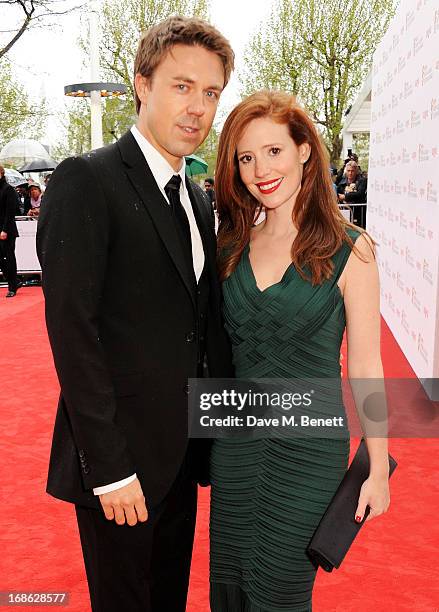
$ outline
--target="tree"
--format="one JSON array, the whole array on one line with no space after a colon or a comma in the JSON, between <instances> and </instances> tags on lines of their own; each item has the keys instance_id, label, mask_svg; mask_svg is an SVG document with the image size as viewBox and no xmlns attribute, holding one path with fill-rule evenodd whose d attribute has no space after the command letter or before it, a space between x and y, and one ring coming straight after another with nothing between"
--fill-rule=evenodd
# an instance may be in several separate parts
<instances>
[{"instance_id":1,"label":"tree","mask_svg":"<svg viewBox=\"0 0 439 612\"><path fill-rule=\"evenodd\" d=\"M282 89L294 93L303 104L321 130L329 150L331 161L338 163L342 149L341 133L345 111L352 102L371 67L372 56L395 12L398 0L299 0L275 0L267 25L252 38L245 59L245 66L242 78L244 84L242 93L247 94L262 88Z\"/></svg>"},{"instance_id":2,"label":"tree","mask_svg":"<svg viewBox=\"0 0 439 612\"><path fill-rule=\"evenodd\" d=\"M369 159L370 133L353 133L353 150L358 156L358 161L361 167L362 171L368 172Z\"/></svg>"},{"instance_id":3,"label":"tree","mask_svg":"<svg viewBox=\"0 0 439 612\"><path fill-rule=\"evenodd\" d=\"M66 133L62 140L53 148L53 157L59 161L71 155L80 155L91 150L90 111L90 105L87 99L71 100L72 107L67 111L62 122Z\"/></svg>"},{"instance_id":4,"label":"tree","mask_svg":"<svg viewBox=\"0 0 439 612\"><path fill-rule=\"evenodd\" d=\"M38 25L43 19L45 28L53 17L60 16L77 9L80 6L72 6L72 0L0 0L0 6L2 14L2 27L6 23L11 23L10 28L0 32L3 36L0 37L0 57L1 59L31 26Z\"/></svg>"},{"instance_id":5,"label":"tree","mask_svg":"<svg viewBox=\"0 0 439 612\"><path fill-rule=\"evenodd\" d=\"M217 156L217 152L219 139L219 133L214 125L212 127L208 136L202 144L195 153L200 157L208 164L208 168L205 174L208 176L213 177L215 172Z\"/></svg>"},{"instance_id":6,"label":"tree","mask_svg":"<svg viewBox=\"0 0 439 612\"><path fill-rule=\"evenodd\" d=\"M46 100L44 99L37 103L34 103L25 92L20 83L14 78L12 68L10 63L5 57L0 60L0 149L11 139L19 137L30 137L38 139L43 135L45 123L48 115Z\"/></svg>"},{"instance_id":7,"label":"tree","mask_svg":"<svg viewBox=\"0 0 439 612\"><path fill-rule=\"evenodd\" d=\"M56 146L53 154L56 159L62 159L70 155L80 155L91 150L91 133L90 129L91 117L91 109L89 99L82 98L80 99L72 99L69 104L73 106L65 113L63 123L66 134ZM135 120L135 113L131 106L128 111L126 107L126 101L118 99L107 98L102 100L103 107L102 122L103 140L104 144L112 143L123 133L131 127Z\"/></svg>"}]
</instances>

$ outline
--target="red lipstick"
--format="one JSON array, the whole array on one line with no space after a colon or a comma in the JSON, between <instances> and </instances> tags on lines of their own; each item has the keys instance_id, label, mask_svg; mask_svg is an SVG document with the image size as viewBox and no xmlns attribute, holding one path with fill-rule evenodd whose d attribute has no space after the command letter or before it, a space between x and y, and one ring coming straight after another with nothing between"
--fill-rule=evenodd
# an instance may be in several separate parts
<instances>
[{"instance_id":1,"label":"red lipstick","mask_svg":"<svg viewBox=\"0 0 439 612\"><path fill-rule=\"evenodd\" d=\"M284 177L280 177L282 178L274 179L267 181L256 183L256 185L261 193L265 195L270 194L277 190L283 180Z\"/></svg>"}]
</instances>

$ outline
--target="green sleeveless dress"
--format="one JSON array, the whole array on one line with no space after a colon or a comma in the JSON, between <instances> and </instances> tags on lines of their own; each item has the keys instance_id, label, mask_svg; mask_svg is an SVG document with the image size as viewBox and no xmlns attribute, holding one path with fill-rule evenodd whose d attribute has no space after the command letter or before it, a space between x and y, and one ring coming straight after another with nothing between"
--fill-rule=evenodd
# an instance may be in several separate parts
<instances>
[{"instance_id":1,"label":"green sleeveless dress","mask_svg":"<svg viewBox=\"0 0 439 612\"><path fill-rule=\"evenodd\" d=\"M312 610L312 589L317 571L306 554L306 548L348 465L349 435L342 439L299 437L259 439L216 439L213 445L211 459L211 479L212 487L210 529L211 541L210 564L210 602L212 612L308 612ZM249 245L245 249L235 272L223 283L225 324L232 342L236 378L340 378L340 349L346 322L343 299L337 284L351 251L345 242L333 258L334 270L332 278L316 286L302 279L292 264L288 267L281 281L262 291L258 289L249 259ZM354 242L360 233L348 230Z\"/></svg>"}]
</instances>

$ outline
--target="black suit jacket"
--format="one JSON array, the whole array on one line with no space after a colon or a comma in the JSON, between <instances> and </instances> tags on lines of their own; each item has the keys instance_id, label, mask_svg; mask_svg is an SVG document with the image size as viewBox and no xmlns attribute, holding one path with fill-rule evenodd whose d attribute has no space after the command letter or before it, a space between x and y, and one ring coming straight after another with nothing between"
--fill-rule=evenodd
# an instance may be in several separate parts
<instances>
[{"instance_id":1,"label":"black suit jacket","mask_svg":"<svg viewBox=\"0 0 439 612\"><path fill-rule=\"evenodd\" d=\"M8 238L15 238L19 236L15 220L15 216L18 202L18 197L14 188L6 182L4 176L0 181L0 231L8 233Z\"/></svg>"},{"instance_id":2,"label":"black suit jacket","mask_svg":"<svg viewBox=\"0 0 439 612\"><path fill-rule=\"evenodd\" d=\"M168 207L132 134L128 132L116 143L82 156L66 159L54 172L42 202L37 235L37 251L42 267L48 331L61 390L52 446L47 491L56 497L90 507L100 507L92 488L120 480L137 472L149 507L159 503L167 493L179 469L187 447L187 379L197 376L197 343L190 340L196 327L196 298ZM210 285L210 296L206 337L206 349L210 375L215 377L232 376L230 345L221 320L221 293L216 270L216 245L210 205L200 188L188 181L187 186L203 243Z\"/></svg>"},{"instance_id":3,"label":"black suit jacket","mask_svg":"<svg viewBox=\"0 0 439 612\"><path fill-rule=\"evenodd\" d=\"M345 190L347 185L347 181L341 181L337 189L337 194L345 194L345 202L349 204L350 203L367 203L367 179L361 175L356 178L356 191L345 193Z\"/></svg>"}]
</instances>

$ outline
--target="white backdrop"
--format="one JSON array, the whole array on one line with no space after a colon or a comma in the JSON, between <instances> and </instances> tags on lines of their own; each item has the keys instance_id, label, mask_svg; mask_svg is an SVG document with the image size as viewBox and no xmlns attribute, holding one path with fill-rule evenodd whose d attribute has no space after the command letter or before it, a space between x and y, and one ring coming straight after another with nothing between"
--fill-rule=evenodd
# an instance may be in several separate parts
<instances>
[{"instance_id":1,"label":"white backdrop","mask_svg":"<svg viewBox=\"0 0 439 612\"><path fill-rule=\"evenodd\" d=\"M399 10L374 57L372 92L372 114L368 198L368 231L379 242L378 253L382 291L381 310L385 319L418 377L423 378L439 377L439 90L439 0L401 0Z\"/></svg>"}]
</instances>

